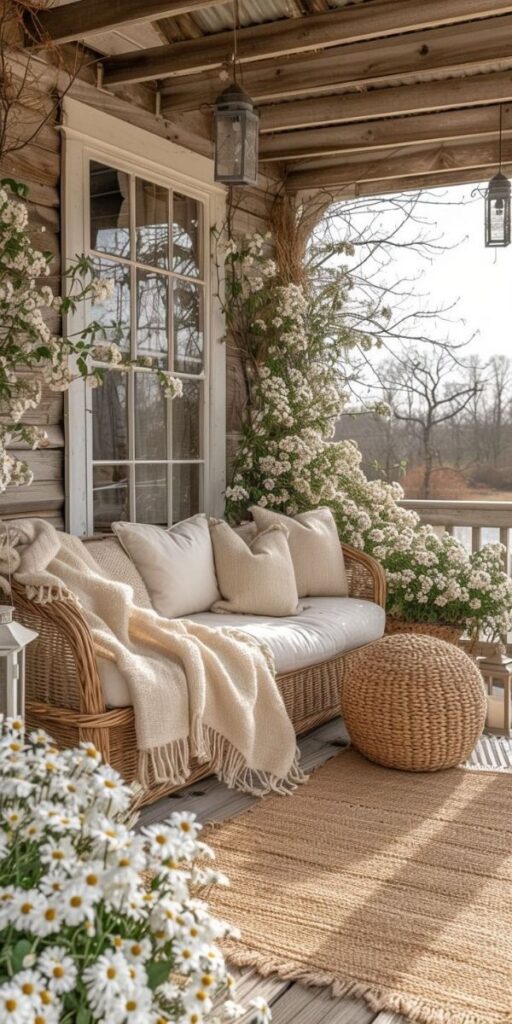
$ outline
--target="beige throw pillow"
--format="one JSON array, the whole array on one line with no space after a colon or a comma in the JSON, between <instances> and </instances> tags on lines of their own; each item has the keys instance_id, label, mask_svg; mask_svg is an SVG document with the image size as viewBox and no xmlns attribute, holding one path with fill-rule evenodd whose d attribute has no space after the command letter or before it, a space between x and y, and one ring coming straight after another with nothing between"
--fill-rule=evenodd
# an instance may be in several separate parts
<instances>
[{"instance_id":1,"label":"beige throw pillow","mask_svg":"<svg viewBox=\"0 0 512 1024\"><path fill-rule=\"evenodd\" d=\"M213 605L212 612L232 612L276 617L296 614L300 610L294 571L285 528L274 525L256 536L250 545L222 520L210 520L210 528L218 583L222 598Z\"/></svg>"},{"instance_id":2,"label":"beige throw pillow","mask_svg":"<svg viewBox=\"0 0 512 1024\"><path fill-rule=\"evenodd\" d=\"M329 508L319 508L300 514L293 518L254 505L250 510L259 530L264 530L275 524L285 526L288 531L288 541L294 567L299 597L312 596L348 596L348 586L343 556L335 521Z\"/></svg>"},{"instance_id":3,"label":"beige throw pillow","mask_svg":"<svg viewBox=\"0 0 512 1024\"><path fill-rule=\"evenodd\" d=\"M217 585L208 520L205 515L197 515L175 525L168 530L157 526L124 522L113 523L112 528L124 549L136 566L147 588L154 609L164 618L175 618L205 611L220 597Z\"/></svg>"}]
</instances>

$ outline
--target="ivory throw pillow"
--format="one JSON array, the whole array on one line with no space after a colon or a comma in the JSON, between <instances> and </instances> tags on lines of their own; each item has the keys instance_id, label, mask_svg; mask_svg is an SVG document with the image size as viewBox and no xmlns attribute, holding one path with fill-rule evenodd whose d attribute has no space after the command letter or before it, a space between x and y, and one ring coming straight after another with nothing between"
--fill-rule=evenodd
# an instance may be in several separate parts
<instances>
[{"instance_id":1,"label":"ivory throw pillow","mask_svg":"<svg viewBox=\"0 0 512 1024\"><path fill-rule=\"evenodd\" d=\"M288 531L288 542L294 567L299 597L312 596L348 596L348 586L343 556L335 521L329 508L319 508L300 514L293 518L258 506L253 506L250 510L259 530L263 530L274 524L284 525Z\"/></svg>"},{"instance_id":2,"label":"ivory throw pillow","mask_svg":"<svg viewBox=\"0 0 512 1024\"><path fill-rule=\"evenodd\" d=\"M222 598L211 607L213 612L234 612L276 617L292 615L300 611L294 571L285 528L274 525L260 533L249 544L223 520L210 520L210 528L218 583Z\"/></svg>"},{"instance_id":3,"label":"ivory throw pillow","mask_svg":"<svg viewBox=\"0 0 512 1024\"><path fill-rule=\"evenodd\" d=\"M164 618L176 618L208 610L219 597L208 521L205 515L197 515L166 530L157 526L124 522L112 523L112 528L124 549L136 566L147 588L154 609Z\"/></svg>"}]
</instances>

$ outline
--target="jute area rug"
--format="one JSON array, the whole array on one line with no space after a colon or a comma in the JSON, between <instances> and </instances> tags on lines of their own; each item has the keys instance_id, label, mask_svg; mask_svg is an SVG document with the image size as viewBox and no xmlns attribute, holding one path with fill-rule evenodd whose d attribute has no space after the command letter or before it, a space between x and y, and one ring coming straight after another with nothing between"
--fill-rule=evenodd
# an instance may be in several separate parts
<instances>
[{"instance_id":1,"label":"jute area rug","mask_svg":"<svg viewBox=\"0 0 512 1024\"><path fill-rule=\"evenodd\" d=\"M384 769L370 763L351 750L330 760L290 797L270 797L233 821L214 827L207 837L217 854L218 867L229 875L231 886L212 896L213 909L241 928L242 940L225 944L228 957L235 965L255 967L260 973L331 987L334 995L363 996L374 1009L396 1011L421 1024L496 1024L512 1020L512 775L459 769L423 776Z\"/></svg>"}]
</instances>

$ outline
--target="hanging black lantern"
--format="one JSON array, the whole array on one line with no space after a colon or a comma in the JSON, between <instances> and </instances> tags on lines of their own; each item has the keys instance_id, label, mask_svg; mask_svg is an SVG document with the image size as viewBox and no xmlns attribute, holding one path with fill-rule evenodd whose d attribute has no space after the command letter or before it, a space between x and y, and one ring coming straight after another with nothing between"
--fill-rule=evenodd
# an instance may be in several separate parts
<instances>
[{"instance_id":1,"label":"hanging black lantern","mask_svg":"<svg viewBox=\"0 0 512 1024\"><path fill-rule=\"evenodd\" d=\"M490 247L504 247L509 245L511 240L511 183L500 170L491 180L486 193L485 236L485 246Z\"/></svg>"},{"instance_id":2,"label":"hanging black lantern","mask_svg":"<svg viewBox=\"0 0 512 1024\"><path fill-rule=\"evenodd\" d=\"M490 180L485 199L485 247L505 247L509 245L511 240L511 184L502 172L502 109L500 105L499 128L499 166L498 173Z\"/></svg>"},{"instance_id":3,"label":"hanging black lantern","mask_svg":"<svg viewBox=\"0 0 512 1024\"><path fill-rule=\"evenodd\" d=\"M257 180L258 167L259 117L255 111L250 97L234 81L218 98L215 105L215 181L231 184L255 184Z\"/></svg>"},{"instance_id":4,"label":"hanging black lantern","mask_svg":"<svg viewBox=\"0 0 512 1024\"><path fill-rule=\"evenodd\" d=\"M233 9L233 81L217 99L215 105L215 171L214 176L216 181L232 185L239 184L256 184L258 172L259 125L259 117L249 96L238 84L237 77L238 54L237 50L238 38L237 33L239 22L238 0L234 0Z\"/></svg>"}]
</instances>

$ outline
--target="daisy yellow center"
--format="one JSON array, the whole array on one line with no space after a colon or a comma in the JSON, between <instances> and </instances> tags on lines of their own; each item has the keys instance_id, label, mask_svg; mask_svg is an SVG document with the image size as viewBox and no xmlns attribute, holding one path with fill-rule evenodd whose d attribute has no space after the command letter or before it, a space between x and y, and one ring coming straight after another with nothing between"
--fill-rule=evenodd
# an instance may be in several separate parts
<instances>
[{"instance_id":1,"label":"daisy yellow center","mask_svg":"<svg viewBox=\"0 0 512 1024\"><path fill-rule=\"evenodd\" d=\"M196 994L197 1001L200 1002L204 1002L207 998L205 993L203 991L199 990Z\"/></svg>"},{"instance_id":2,"label":"daisy yellow center","mask_svg":"<svg viewBox=\"0 0 512 1024\"><path fill-rule=\"evenodd\" d=\"M35 1017L34 1024L46 1024L45 1018L39 1015Z\"/></svg>"},{"instance_id":3,"label":"daisy yellow center","mask_svg":"<svg viewBox=\"0 0 512 1024\"><path fill-rule=\"evenodd\" d=\"M166 840L164 835L158 835L157 834L156 839L157 844L161 845L165 845Z\"/></svg>"},{"instance_id":4,"label":"daisy yellow center","mask_svg":"<svg viewBox=\"0 0 512 1024\"><path fill-rule=\"evenodd\" d=\"M132 955L137 956L139 956L142 952L142 948L139 944L135 944L131 946L131 951Z\"/></svg>"},{"instance_id":5,"label":"daisy yellow center","mask_svg":"<svg viewBox=\"0 0 512 1024\"><path fill-rule=\"evenodd\" d=\"M18 752L22 749L21 744L15 741L14 741L10 744L9 745L9 749L14 752Z\"/></svg>"},{"instance_id":6,"label":"daisy yellow center","mask_svg":"<svg viewBox=\"0 0 512 1024\"><path fill-rule=\"evenodd\" d=\"M95 759L98 755L96 748L92 747L88 747L86 753L87 757Z\"/></svg>"},{"instance_id":7,"label":"daisy yellow center","mask_svg":"<svg viewBox=\"0 0 512 1024\"><path fill-rule=\"evenodd\" d=\"M188 822L185 821L180 824L180 829L186 833L190 832L190 825Z\"/></svg>"},{"instance_id":8,"label":"daisy yellow center","mask_svg":"<svg viewBox=\"0 0 512 1024\"><path fill-rule=\"evenodd\" d=\"M190 935L194 938L198 936L198 932L197 928L193 927L191 927L190 931Z\"/></svg>"},{"instance_id":9,"label":"daisy yellow center","mask_svg":"<svg viewBox=\"0 0 512 1024\"><path fill-rule=\"evenodd\" d=\"M29 902L25 902L27 903L22 904L20 910L23 915L28 915L33 909L33 905Z\"/></svg>"},{"instance_id":10,"label":"daisy yellow center","mask_svg":"<svg viewBox=\"0 0 512 1024\"><path fill-rule=\"evenodd\" d=\"M46 909L44 915L44 919L49 922L51 922L55 920L57 916L57 913L55 909L50 907Z\"/></svg>"},{"instance_id":11,"label":"daisy yellow center","mask_svg":"<svg viewBox=\"0 0 512 1024\"><path fill-rule=\"evenodd\" d=\"M130 864L130 860L126 858L121 858L118 863L119 867L128 867Z\"/></svg>"},{"instance_id":12,"label":"daisy yellow center","mask_svg":"<svg viewBox=\"0 0 512 1024\"><path fill-rule=\"evenodd\" d=\"M33 994L35 990L35 986L30 982L25 982L22 986L22 990L25 995L29 996Z\"/></svg>"},{"instance_id":13,"label":"daisy yellow center","mask_svg":"<svg viewBox=\"0 0 512 1024\"><path fill-rule=\"evenodd\" d=\"M55 965L52 972L54 977L58 979L62 978L65 974L65 972L64 968L60 965Z\"/></svg>"},{"instance_id":14,"label":"daisy yellow center","mask_svg":"<svg viewBox=\"0 0 512 1024\"><path fill-rule=\"evenodd\" d=\"M47 990L43 990L40 994L40 999L42 1004L46 1006L51 1005L52 1001L52 996Z\"/></svg>"},{"instance_id":15,"label":"daisy yellow center","mask_svg":"<svg viewBox=\"0 0 512 1024\"><path fill-rule=\"evenodd\" d=\"M76 895L70 898L70 906L74 908L79 908L82 904L82 898L78 895Z\"/></svg>"},{"instance_id":16,"label":"daisy yellow center","mask_svg":"<svg viewBox=\"0 0 512 1024\"><path fill-rule=\"evenodd\" d=\"M108 979L111 980L115 979L117 976L117 970L113 967L111 966L107 968L106 974Z\"/></svg>"},{"instance_id":17,"label":"daisy yellow center","mask_svg":"<svg viewBox=\"0 0 512 1024\"><path fill-rule=\"evenodd\" d=\"M134 1000L129 1000L126 1004L126 1009L128 1012L132 1012L136 1010L138 1005L136 1001Z\"/></svg>"},{"instance_id":18,"label":"daisy yellow center","mask_svg":"<svg viewBox=\"0 0 512 1024\"><path fill-rule=\"evenodd\" d=\"M5 1004L7 1012L13 1013L17 1010L18 1006L17 1000L13 998L8 998Z\"/></svg>"},{"instance_id":19,"label":"daisy yellow center","mask_svg":"<svg viewBox=\"0 0 512 1024\"><path fill-rule=\"evenodd\" d=\"M64 859L64 855L63 851L59 850L54 850L51 855L52 859L56 860L60 860Z\"/></svg>"},{"instance_id":20,"label":"daisy yellow center","mask_svg":"<svg viewBox=\"0 0 512 1024\"><path fill-rule=\"evenodd\" d=\"M208 987L212 984L214 979L212 975L207 974L202 976L201 983L202 983L204 987Z\"/></svg>"},{"instance_id":21,"label":"daisy yellow center","mask_svg":"<svg viewBox=\"0 0 512 1024\"><path fill-rule=\"evenodd\" d=\"M99 881L98 876L92 873L91 873L86 876L86 884L91 886L95 886L97 885Z\"/></svg>"},{"instance_id":22,"label":"daisy yellow center","mask_svg":"<svg viewBox=\"0 0 512 1024\"><path fill-rule=\"evenodd\" d=\"M105 788L112 789L116 788L116 783L109 779L105 779L104 782Z\"/></svg>"}]
</instances>

